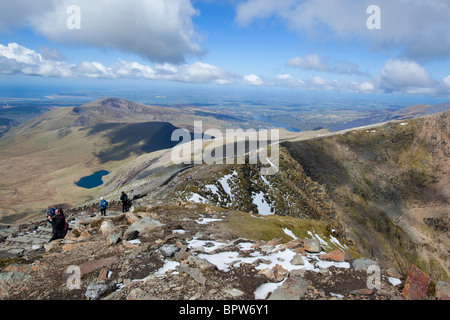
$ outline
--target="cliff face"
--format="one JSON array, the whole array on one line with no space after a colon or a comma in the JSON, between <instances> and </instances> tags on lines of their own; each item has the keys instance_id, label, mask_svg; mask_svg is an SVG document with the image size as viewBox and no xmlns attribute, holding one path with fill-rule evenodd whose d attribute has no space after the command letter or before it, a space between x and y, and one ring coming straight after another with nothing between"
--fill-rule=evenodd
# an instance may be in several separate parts
<instances>
[{"instance_id":1,"label":"cliff face","mask_svg":"<svg viewBox=\"0 0 450 320\"><path fill-rule=\"evenodd\" d=\"M306 141L288 142L282 144L293 158L300 164L311 179L323 185L332 199L334 207L346 225L349 237L364 244L361 248L365 253L379 258L394 259L400 268L404 270L408 268L409 262L414 261L435 276L448 276L449 239L448 234L448 216L450 209L450 184L449 177L450 161L450 126L449 111L435 115L401 122L393 122L372 128L359 130L350 130L344 133Z\"/></svg>"}]
</instances>

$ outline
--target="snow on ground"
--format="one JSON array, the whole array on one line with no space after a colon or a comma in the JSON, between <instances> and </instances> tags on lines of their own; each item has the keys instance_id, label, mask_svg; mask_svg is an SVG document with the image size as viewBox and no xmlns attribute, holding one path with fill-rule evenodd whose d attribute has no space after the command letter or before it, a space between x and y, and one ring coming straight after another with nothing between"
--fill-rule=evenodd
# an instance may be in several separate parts
<instances>
[{"instance_id":1,"label":"snow on ground","mask_svg":"<svg viewBox=\"0 0 450 320\"><path fill-rule=\"evenodd\" d=\"M224 219L208 218L201 218L197 220L194 220L199 224L206 224L212 222L218 221L222 221Z\"/></svg>"},{"instance_id":2,"label":"snow on ground","mask_svg":"<svg viewBox=\"0 0 450 320\"><path fill-rule=\"evenodd\" d=\"M245 263L249 264L258 263L255 268L256 270L271 269L278 265L285 269L289 272L295 270L305 270L319 273L323 269L327 269L331 267L350 269L350 263L346 262L322 261L319 256L325 252L315 253L307 253L301 256L304 263L301 265L295 265L291 263L295 255L298 255L294 250L290 249L279 250L282 245L275 245L272 250L263 252L254 248L254 242L250 241L241 241L237 244L231 241L225 242L221 242L214 240L202 240L194 236L191 240L187 240L187 244L192 254L208 261L216 266L220 271L227 272L234 268L238 268ZM264 283L255 290L254 295L257 300L265 299L269 294L282 285L284 281L276 283ZM170 272L178 274L177 268L181 263L167 259L164 264L155 274L160 275ZM328 242L314 232L308 231L309 236L319 241L323 247L331 248ZM195 221L200 224L206 224L223 219L201 218ZM330 242L342 249L347 249L347 246L343 245L334 237L330 236ZM390 277L387 279L394 287L402 282L398 279ZM283 232L296 240L297 238L294 233L287 228L283 228ZM186 230L173 230L174 233L185 233ZM336 298L341 295L335 294Z\"/></svg>"},{"instance_id":3,"label":"snow on ground","mask_svg":"<svg viewBox=\"0 0 450 320\"><path fill-rule=\"evenodd\" d=\"M208 200L205 198L196 193L192 193L191 197L187 199L189 202L200 203L207 203Z\"/></svg>"},{"instance_id":4,"label":"snow on ground","mask_svg":"<svg viewBox=\"0 0 450 320\"><path fill-rule=\"evenodd\" d=\"M269 294L275 290L284 283L285 280L281 281L283 282L275 283L266 283L260 286L256 289L254 293L256 301L257 300L265 300Z\"/></svg>"},{"instance_id":5,"label":"snow on ground","mask_svg":"<svg viewBox=\"0 0 450 320\"><path fill-rule=\"evenodd\" d=\"M348 249L347 245L343 245L337 240L339 239L337 239L331 235L330 236L330 242L331 242L337 246L344 250Z\"/></svg>"},{"instance_id":6,"label":"snow on ground","mask_svg":"<svg viewBox=\"0 0 450 320\"><path fill-rule=\"evenodd\" d=\"M179 262L168 260L166 260L164 265L160 269L155 272L155 274L164 274L170 271L175 271L180 264Z\"/></svg>"},{"instance_id":7,"label":"snow on ground","mask_svg":"<svg viewBox=\"0 0 450 320\"><path fill-rule=\"evenodd\" d=\"M283 230L283 232L294 239L298 239L292 231L286 228L281 229Z\"/></svg>"},{"instance_id":8,"label":"snow on ground","mask_svg":"<svg viewBox=\"0 0 450 320\"><path fill-rule=\"evenodd\" d=\"M271 208L269 204L266 201L264 197L264 194L261 190L258 194L254 193L252 193L252 195L253 203L257 206L258 210L258 214L263 215L271 215L275 214L271 211Z\"/></svg>"},{"instance_id":9,"label":"snow on ground","mask_svg":"<svg viewBox=\"0 0 450 320\"><path fill-rule=\"evenodd\" d=\"M219 182L226 193L227 193L231 200L233 200L234 199L232 193L231 188L228 182L228 180L237 175L237 171L233 171L233 173L226 175L223 177L219 179Z\"/></svg>"}]
</instances>

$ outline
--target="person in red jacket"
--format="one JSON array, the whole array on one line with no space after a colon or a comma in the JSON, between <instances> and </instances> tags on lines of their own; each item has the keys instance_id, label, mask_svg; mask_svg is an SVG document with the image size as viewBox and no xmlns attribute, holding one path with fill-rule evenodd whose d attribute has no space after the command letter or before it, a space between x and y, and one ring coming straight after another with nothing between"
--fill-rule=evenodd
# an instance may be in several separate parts
<instances>
[{"instance_id":1,"label":"person in red jacket","mask_svg":"<svg viewBox=\"0 0 450 320\"><path fill-rule=\"evenodd\" d=\"M50 240L48 241L50 242L57 239L62 239L66 236L68 229L68 223L66 222L64 214L63 214L61 209L57 209L55 210L55 214L53 217L49 216L48 215L48 219L52 226L53 231L52 229L53 234Z\"/></svg>"}]
</instances>

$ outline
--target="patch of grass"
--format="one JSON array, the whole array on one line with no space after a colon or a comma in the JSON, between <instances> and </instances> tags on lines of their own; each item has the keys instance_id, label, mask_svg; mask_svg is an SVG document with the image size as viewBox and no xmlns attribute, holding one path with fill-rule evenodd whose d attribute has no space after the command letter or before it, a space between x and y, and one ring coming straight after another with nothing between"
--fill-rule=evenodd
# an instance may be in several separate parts
<instances>
[{"instance_id":1,"label":"patch of grass","mask_svg":"<svg viewBox=\"0 0 450 320\"><path fill-rule=\"evenodd\" d=\"M104 220L104 218L99 218L101 219L94 220L90 222L88 222L84 225L88 225L92 228L98 230L100 229L100 227Z\"/></svg>"},{"instance_id":2,"label":"patch of grass","mask_svg":"<svg viewBox=\"0 0 450 320\"><path fill-rule=\"evenodd\" d=\"M261 240L268 241L275 238L282 238L284 243L292 240L293 239L282 230L286 228L293 232L297 237L302 239L309 237L307 231L315 231L317 234L322 235L327 234L327 224L322 221L294 218L296 217L282 216L254 216L249 213L240 211L231 211L228 216L221 224L224 227L238 236L254 240Z\"/></svg>"}]
</instances>

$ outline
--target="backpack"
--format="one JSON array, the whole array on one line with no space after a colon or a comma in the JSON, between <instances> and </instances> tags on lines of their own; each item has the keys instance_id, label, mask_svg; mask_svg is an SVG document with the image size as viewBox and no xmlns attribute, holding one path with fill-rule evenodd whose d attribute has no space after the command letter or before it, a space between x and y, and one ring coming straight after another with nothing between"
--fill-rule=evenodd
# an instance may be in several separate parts
<instances>
[{"instance_id":1,"label":"backpack","mask_svg":"<svg viewBox=\"0 0 450 320\"><path fill-rule=\"evenodd\" d=\"M101 208L102 207L104 209L106 209L108 205L108 202L105 200L103 200Z\"/></svg>"}]
</instances>

